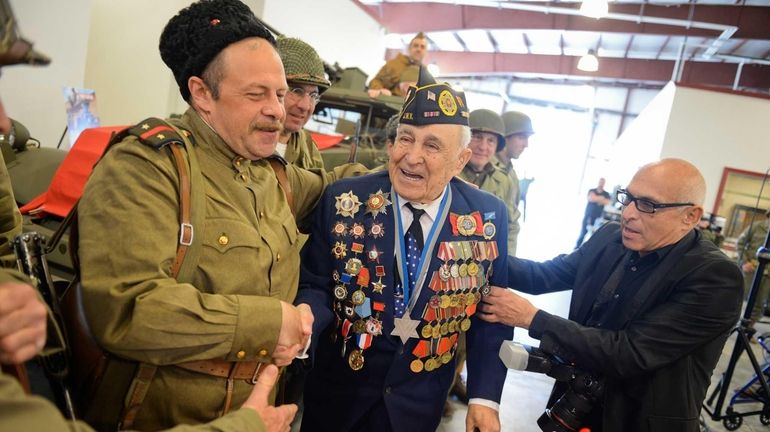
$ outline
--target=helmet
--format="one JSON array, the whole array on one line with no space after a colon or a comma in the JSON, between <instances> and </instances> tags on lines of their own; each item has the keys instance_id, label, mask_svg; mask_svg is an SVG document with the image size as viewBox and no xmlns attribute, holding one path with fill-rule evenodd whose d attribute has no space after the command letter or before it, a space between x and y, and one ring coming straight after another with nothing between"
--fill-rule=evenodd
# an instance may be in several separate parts
<instances>
[{"instance_id":1,"label":"helmet","mask_svg":"<svg viewBox=\"0 0 770 432\"><path fill-rule=\"evenodd\" d=\"M326 78L324 68L323 62L316 51L308 44L296 38L280 37L277 42L277 48L285 69L286 77L287 81L318 86L321 93L328 89L331 85L330 81Z\"/></svg>"},{"instance_id":2,"label":"helmet","mask_svg":"<svg viewBox=\"0 0 770 432\"><path fill-rule=\"evenodd\" d=\"M505 127L501 116L491 110L485 109L478 109L471 112L469 118L469 125L472 131L485 132L491 133L496 135L498 139L498 142L496 151L501 151L505 145Z\"/></svg>"},{"instance_id":3,"label":"helmet","mask_svg":"<svg viewBox=\"0 0 770 432\"><path fill-rule=\"evenodd\" d=\"M532 127L531 119L526 114L515 111L510 111L502 114L502 119L505 126L505 135L506 137L514 134L523 133L530 135L534 134L534 131Z\"/></svg>"}]
</instances>

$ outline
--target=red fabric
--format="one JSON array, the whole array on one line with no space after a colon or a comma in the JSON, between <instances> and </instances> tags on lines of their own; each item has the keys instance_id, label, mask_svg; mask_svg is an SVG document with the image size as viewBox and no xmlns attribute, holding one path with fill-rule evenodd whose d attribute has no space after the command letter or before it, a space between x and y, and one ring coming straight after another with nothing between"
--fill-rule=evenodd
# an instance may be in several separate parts
<instances>
[{"instance_id":1,"label":"red fabric","mask_svg":"<svg viewBox=\"0 0 770 432\"><path fill-rule=\"evenodd\" d=\"M319 150L323 150L334 146L341 142L345 137L344 135L331 135L323 134L315 132L310 132L311 137L315 142Z\"/></svg>"},{"instance_id":2,"label":"red fabric","mask_svg":"<svg viewBox=\"0 0 770 432\"><path fill-rule=\"evenodd\" d=\"M101 156L112 134L126 128L126 126L113 126L87 129L82 132L57 170L47 191L35 198L20 209L23 214L40 215L48 214L65 217L82 194L85 184L89 177L94 166Z\"/></svg>"}]
</instances>

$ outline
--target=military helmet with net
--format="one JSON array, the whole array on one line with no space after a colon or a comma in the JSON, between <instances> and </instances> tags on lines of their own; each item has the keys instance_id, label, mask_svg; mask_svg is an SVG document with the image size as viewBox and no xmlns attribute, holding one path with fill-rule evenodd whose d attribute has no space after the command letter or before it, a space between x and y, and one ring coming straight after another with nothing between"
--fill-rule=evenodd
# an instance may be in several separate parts
<instances>
[{"instance_id":1,"label":"military helmet with net","mask_svg":"<svg viewBox=\"0 0 770 432\"><path fill-rule=\"evenodd\" d=\"M505 126L505 131L504 135L507 137L516 134L522 134L531 135L535 133L532 127L531 119L526 114L515 111L509 111L502 114L502 118Z\"/></svg>"},{"instance_id":2,"label":"military helmet with net","mask_svg":"<svg viewBox=\"0 0 770 432\"><path fill-rule=\"evenodd\" d=\"M296 38L282 37L277 40L277 49L282 60L284 67L287 81L303 84L314 85L318 87L321 94L332 85L325 75L324 64L315 49L305 42Z\"/></svg>"},{"instance_id":3,"label":"military helmet with net","mask_svg":"<svg viewBox=\"0 0 770 432\"><path fill-rule=\"evenodd\" d=\"M474 132L482 132L491 133L495 135L498 141L496 151L501 151L505 145L505 127L501 116L489 109L478 109L471 112L469 118L469 125L473 133Z\"/></svg>"}]
</instances>

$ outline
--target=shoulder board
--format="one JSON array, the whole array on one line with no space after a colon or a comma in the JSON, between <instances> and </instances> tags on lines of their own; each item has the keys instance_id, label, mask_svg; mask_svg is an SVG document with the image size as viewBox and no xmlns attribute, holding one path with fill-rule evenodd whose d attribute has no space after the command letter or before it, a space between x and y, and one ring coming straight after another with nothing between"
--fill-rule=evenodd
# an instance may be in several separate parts
<instances>
[{"instance_id":1,"label":"shoulder board","mask_svg":"<svg viewBox=\"0 0 770 432\"><path fill-rule=\"evenodd\" d=\"M168 123L161 119L152 117L146 119L127 130L128 134L136 137L141 142L157 150L161 149L170 143L174 143L183 144L184 138ZM190 140L192 136L189 131L183 129L178 130Z\"/></svg>"}]
</instances>

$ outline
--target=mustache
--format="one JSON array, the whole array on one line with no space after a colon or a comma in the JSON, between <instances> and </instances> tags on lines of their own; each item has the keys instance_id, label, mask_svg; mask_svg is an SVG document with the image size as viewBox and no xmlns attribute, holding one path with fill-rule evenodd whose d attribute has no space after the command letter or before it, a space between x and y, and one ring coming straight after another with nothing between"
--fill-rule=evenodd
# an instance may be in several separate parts
<instances>
[{"instance_id":1,"label":"mustache","mask_svg":"<svg viewBox=\"0 0 770 432\"><path fill-rule=\"evenodd\" d=\"M252 129L255 130L265 132L279 132L279 133L283 131L283 127L281 123L277 121L275 122L257 122L252 125Z\"/></svg>"}]
</instances>

